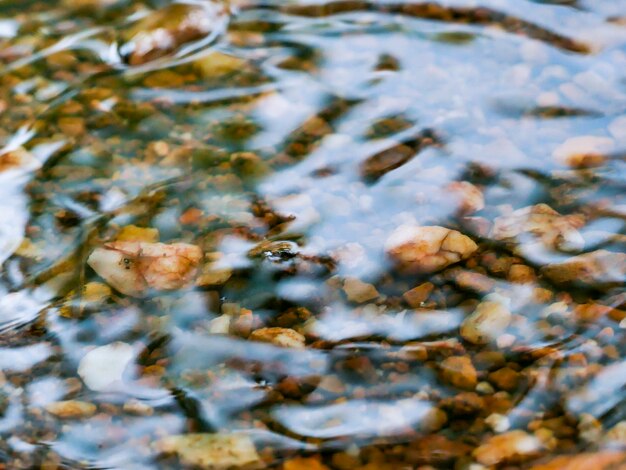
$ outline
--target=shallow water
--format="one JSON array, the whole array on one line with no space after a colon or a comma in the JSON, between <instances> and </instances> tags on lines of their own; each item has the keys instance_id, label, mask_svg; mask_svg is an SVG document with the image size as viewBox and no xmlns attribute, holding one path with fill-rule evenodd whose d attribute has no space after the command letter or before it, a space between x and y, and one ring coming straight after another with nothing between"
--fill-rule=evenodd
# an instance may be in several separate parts
<instances>
[{"instance_id":1,"label":"shallow water","mask_svg":"<svg viewBox=\"0 0 626 470\"><path fill-rule=\"evenodd\" d=\"M296 469L528 468L567 454L550 468L564 468L572 462L596 468L626 461L625 295L626 0L450 0L438 2L343 1L327 2L242 0L229 6L200 1L182 7L165 1L84 0L36 1L0 0L0 462L8 469L138 469L185 468L195 462L180 451L161 452L160 442L168 435L236 433L252 440L257 456L250 466ZM202 248L201 272L192 283L173 290L149 290L139 299L114 290L86 263L91 251L121 237L133 237L130 225L157 229L160 242L186 242ZM392 232L417 226L442 226L470 237L478 246L459 261L428 270L394 250ZM503 313L489 338L473 340L467 329L477 310ZM305 347L282 347L253 331L265 327L289 328L304 335ZM529 226L527 212L511 212L542 203L556 211ZM64 415L57 402L80 401L78 410ZM104 360L90 365L84 357L101 350ZM520 228L502 236L505 221Z\"/></svg>"}]
</instances>

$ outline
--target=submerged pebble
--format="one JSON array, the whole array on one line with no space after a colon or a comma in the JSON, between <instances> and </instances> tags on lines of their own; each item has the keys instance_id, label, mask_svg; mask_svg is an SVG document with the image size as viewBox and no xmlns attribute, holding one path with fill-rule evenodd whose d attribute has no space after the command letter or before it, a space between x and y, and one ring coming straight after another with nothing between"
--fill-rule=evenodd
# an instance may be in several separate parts
<instances>
[{"instance_id":1,"label":"submerged pebble","mask_svg":"<svg viewBox=\"0 0 626 470\"><path fill-rule=\"evenodd\" d=\"M473 455L480 464L490 466L507 463L516 458L522 460L536 454L543 449L543 444L538 438L521 430L514 430L502 434L496 435L488 439L473 452Z\"/></svg>"},{"instance_id":2,"label":"submerged pebble","mask_svg":"<svg viewBox=\"0 0 626 470\"><path fill-rule=\"evenodd\" d=\"M626 137L623 72L626 68L624 19L615 2L534 1L436 2L286 2L187 0L31 0L0 2L0 436L0 466L8 469L113 467L123 469L215 468L306 470L455 470L616 468L624 466L624 336L626 329L623 168Z\"/></svg>"},{"instance_id":3,"label":"submerged pebble","mask_svg":"<svg viewBox=\"0 0 626 470\"><path fill-rule=\"evenodd\" d=\"M134 349L131 345L121 342L116 342L103 346L97 347L88 352L81 360L78 366L78 374L87 386L94 391L107 391L119 386L123 383L125 374L135 357Z\"/></svg>"},{"instance_id":4,"label":"submerged pebble","mask_svg":"<svg viewBox=\"0 0 626 470\"><path fill-rule=\"evenodd\" d=\"M249 339L253 341L267 342L282 347L300 349L304 348L305 342L305 337L299 333L289 328L272 327L270 328L263 328L255 330L250 334Z\"/></svg>"},{"instance_id":5,"label":"submerged pebble","mask_svg":"<svg viewBox=\"0 0 626 470\"><path fill-rule=\"evenodd\" d=\"M442 380L443 380L453 386L463 389L474 389L477 384L477 372L470 358L466 356L454 356L443 360L440 365Z\"/></svg>"},{"instance_id":6,"label":"submerged pebble","mask_svg":"<svg viewBox=\"0 0 626 470\"><path fill-rule=\"evenodd\" d=\"M220 3L206 0L196 2L186 1L175 2L160 9L149 13L128 27L121 33L119 51L123 59L131 65L139 65L152 61L181 50L182 46L208 37L212 33L218 32L223 26L227 16L226 7Z\"/></svg>"},{"instance_id":7,"label":"submerged pebble","mask_svg":"<svg viewBox=\"0 0 626 470\"><path fill-rule=\"evenodd\" d=\"M573 215L563 216L546 204L539 204L516 210L510 214L501 216L495 219L491 235L497 240L512 241L519 244L528 244L538 241L546 247L566 250L581 249L584 245L584 240L578 230L584 225L584 217L580 215Z\"/></svg>"},{"instance_id":8,"label":"submerged pebble","mask_svg":"<svg viewBox=\"0 0 626 470\"><path fill-rule=\"evenodd\" d=\"M46 406L46 411L60 418L66 419L79 418L83 418L91 416L96 412L96 406L92 403L80 401L70 400L68 401L64 401L51 403Z\"/></svg>"},{"instance_id":9,"label":"submerged pebble","mask_svg":"<svg viewBox=\"0 0 626 470\"><path fill-rule=\"evenodd\" d=\"M400 271L408 273L431 272L439 270L469 257L478 247L472 239L455 230L448 229L440 226L417 226L403 225L395 230L386 240L385 247L387 253Z\"/></svg>"},{"instance_id":10,"label":"submerged pebble","mask_svg":"<svg viewBox=\"0 0 626 470\"><path fill-rule=\"evenodd\" d=\"M224 470L231 468L242 468L248 465L259 464L261 460L250 437L244 434L198 434L167 436L156 443L156 449L160 452L168 454L176 454L184 464L207 469Z\"/></svg>"},{"instance_id":11,"label":"submerged pebble","mask_svg":"<svg viewBox=\"0 0 626 470\"><path fill-rule=\"evenodd\" d=\"M605 163L609 152L613 151L614 145L614 141L608 137L590 136L579 136L570 138L565 141L554 150L553 155L559 163L575 168L581 168L598 167Z\"/></svg>"},{"instance_id":12,"label":"submerged pebble","mask_svg":"<svg viewBox=\"0 0 626 470\"><path fill-rule=\"evenodd\" d=\"M356 278L347 278L344 282L343 289L349 301L360 303L376 299L379 295L379 293L373 285L362 281Z\"/></svg>"},{"instance_id":13,"label":"submerged pebble","mask_svg":"<svg viewBox=\"0 0 626 470\"><path fill-rule=\"evenodd\" d=\"M506 299L501 299L497 300L489 300L482 302L477 306L476 310L465 319L461 325L460 334L465 340L475 344L485 344L496 341L509 325L512 316L506 305Z\"/></svg>"},{"instance_id":14,"label":"submerged pebble","mask_svg":"<svg viewBox=\"0 0 626 470\"><path fill-rule=\"evenodd\" d=\"M569 258L559 263L551 263L542 268L542 273L551 280L558 283L579 282L599 285L617 283L622 283L626 277L626 254L610 252L606 250L598 250Z\"/></svg>"},{"instance_id":15,"label":"submerged pebble","mask_svg":"<svg viewBox=\"0 0 626 470\"><path fill-rule=\"evenodd\" d=\"M124 294L135 297L140 297L146 294L149 289L166 290L178 289L192 282L197 272L198 267L203 254L199 247L184 243L167 244L131 241L117 241L106 244L92 252L87 261L90 267L110 284L114 288Z\"/></svg>"}]
</instances>

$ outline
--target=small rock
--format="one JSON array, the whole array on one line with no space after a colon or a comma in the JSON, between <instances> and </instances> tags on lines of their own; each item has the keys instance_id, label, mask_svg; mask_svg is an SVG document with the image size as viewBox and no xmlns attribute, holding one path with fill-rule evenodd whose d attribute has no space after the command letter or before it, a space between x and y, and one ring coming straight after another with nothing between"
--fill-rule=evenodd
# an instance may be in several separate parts
<instances>
[{"instance_id":1,"label":"small rock","mask_svg":"<svg viewBox=\"0 0 626 470\"><path fill-rule=\"evenodd\" d=\"M151 406L140 401L135 399L132 399L124 403L123 407L123 411L130 414L141 416L151 416L154 412L154 408Z\"/></svg>"},{"instance_id":2,"label":"small rock","mask_svg":"<svg viewBox=\"0 0 626 470\"><path fill-rule=\"evenodd\" d=\"M169 244L132 241L115 241L94 249L87 261L90 267L110 285L121 293L139 298L145 295L149 289L170 290L181 288L188 284L195 278L200 261L204 255L199 246L183 243L173 243Z\"/></svg>"},{"instance_id":3,"label":"small rock","mask_svg":"<svg viewBox=\"0 0 626 470\"><path fill-rule=\"evenodd\" d=\"M82 10L91 12L94 11L98 11L100 12L120 2L120 0L62 0L61 3L65 8L69 8L75 10Z\"/></svg>"},{"instance_id":4,"label":"small rock","mask_svg":"<svg viewBox=\"0 0 626 470\"><path fill-rule=\"evenodd\" d=\"M83 289L82 301L92 304L102 303L110 297L112 292L110 287L105 284L97 282L90 282L86 283Z\"/></svg>"},{"instance_id":5,"label":"small rock","mask_svg":"<svg viewBox=\"0 0 626 470\"><path fill-rule=\"evenodd\" d=\"M559 442L557 438L554 431L545 427L542 427L534 431L534 436L539 439L545 449L550 450L554 450ZM568 426L564 426L558 431L567 433Z\"/></svg>"},{"instance_id":6,"label":"small rock","mask_svg":"<svg viewBox=\"0 0 626 470\"><path fill-rule=\"evenodd\" d=\"M204 214L202 210L195 207L189 207L179 218L179 222L184 225L196 225L200 223Z\"/></svg>"},{"instance_id":7,"label":"small rock","mask_svg":"<svg viewBox=\"0 0 626 470\"><path fill-rule=\"evenodd\" d=\"M591 136L581 136L570 138L557 147L553 152L554 158L561 164L574 168L587 168L600 166L606 161L606 155L614 148L614 141L606 137Z\"/></svg>"},{"instance_id":8,"label":"small rock","mask_svg":"<svg viewBox=\"0 0 626 470\"><path fill-rule=\"evenodd\" d=\"M385 243L385 250L395 264L398 270L405 273L434 272L467 258L478 249L476 243L468 237L457 231L438 226L420 226L402 225L393 232Z\"/></svg>"},{"instance_id":9,"label":"small rock","mask_svg":"<svg viewBox=\"0 0 626 470\"><path fill-rule=\"evenodd\" d=\"M252 152L238 152L231 155L230 162L233 169L237 171L237 173L243 177L252 178L259 178L268 174L271 170L270 166L258 155Z\"/></svg>"},{"instance_id":10,"label":"small rock","mask_svg":"<svg viewBox=\"0 0 626 470\"><path fill-rule=\"evenodd\" d=\"M554 282L563 283L578 281L589 284L610 283L623 283L626 277L626 253L612 252L605 250L599 250L572 257L561 263L554 263L546 266L541 270L544 275Z\"/></svg>"},{"instance_id":11,"label":"small rock","mask_svg":"<svg viewBox=\"0 0 626 470\"><path fill-rule=\"evenodd\" d=\"M133 225L129 225L123 227L117 235L116 238L117 241L129 241L146 242L153 243L158 242L159 238L159 230L155 228L140 227Z\"/></svg>"},{"instance_id":12,"label":"small rock","mask_svg":"<svg viewBox=\"0 0 626 470\"><path fill-rule=\"evenodd\" d=\"M468 454L471 448L467 445L461 442L451 440L439 434L433 434L420 438L410 445L405 452L407 462L418 465L435 465L439 468L446 468L458 459Z\"/></svg>"},{"instance_id":13,"label":"small rock","mask_svg":"<svg viewBox=\"0 0 626 470\"><path fill-rule=\"evenodd\" d=\"M321 463L319 459L311 457L298 457L287 460L282 466L282 470L330 470L327 466Z\"/></svg>"},{"instance_id":14,"label":"small rock","mask_svg":"<svg viewBox=\"0 0 626 470\"><path fill-rule=\"evenodd\" d=\"M85 122L82 118L78 117L62 117L58 122L59 129L65 134L72 137L79 137L86 133Z\"/></svg>"},{"instance_id":15,"label":"small rock","mask_svg":"<svg viewBox=\"0 0 626 470\"><path fill-rule=\"evenodd\" d=\"M620 421L609 430L608 430L603 439L608 445L617 446L626 446L626 421Z\"/></svg>"},{"instance_id":16,"label":"small rock","mask_svg":"<svg viewBox=\"0 0 626 470\"><path fill-rule=\"evenodd\" d=\"M228 267L220 268L215 267L210 264L206 264L202 269L196 280L195 284L202 287L211 286L217 286L225 284L232 276L233 272L233 269Z\"/></svg>"},{"instance_id":17,"label":"small rock","mask_svg":"<svg viewBox=\"0 0 626 470\"><path fill-rule=\"evenodd\" d=\"M493 413L485 419L485 423L492 428L494 432L499 433L505 432L509 430L511 425L509 420L507 416L497 413Z\"/></svg>"},{"instance_id":18,"label":"small rock","mask_svg":"<svg viewBox=\"0 0 626 470\"><path fill-rule=\"evenodd\" d=\"M81 401L69 400L67 401L54 402L46 405L45 409L51 414L57 417L65 419L78 418L84 418L92 416L96 411L96 406L92 403L85 402Z\"/></svg>"},{"instance_id":19,"label":"small rock","mask_svg":"<svg viewBox=\"0 0 626 470\"><path fill-rule=\"evenodd\" d=\"M620 451L607 450L605 451L581 453L573 455L567 455L559 456L550 460L543 464L538 464L531 467L531 470L614 470L623 469L626 462L626 452Z\"/></svg>"},{"instance_id":20,"label":"small rock","mask_svg":"<svg viewBox=\"0 0 626 470\"><path fill-rule=\"evenodd\" d=\"M489 382L499 389L511 392L518 388L521 380L521 374L518 372L508 367L505 367L489 374L488 377Z\"/></svg>"},{"instance_id":21,"label":"small rock","mask_svg":"<svg viewBox=\"0 0 626 470\"><path fill-rule=\"evenodd\" d=\"M403 346L398 352L398 356L400 359L409 360L425 361L428 357L428 351L426 347L422 344L418 342L409 342Z\"/></svg>"},{"instance_id":22,"label":"small rock","mask_svg":"<svg viewBox=\"0 0 626 470\"><path fill-rule=\"evenodd\" d=\"M333 467L337 470L352 470L360 467L360 460L358 457L359 453L359 449L357 447L357 452L353 453L357 455L352 455L349 450L342 452L334 452L331 459Z\"/></svg>"},{"instance_id":23,"label":"small rock","mask_svg":"<svg viewBox=\"0 0 626 470\"><path fill-rule=\"evenodd\" d=\"M424 283L405 292L404 291L403 297L408 304L413 308L419 308L428 298L434 288L433 284L429 282Z\"/></svg>"},{"instance_id":24,"label":"small rock","mask_svg":"<svg viewBox=\"0 0 626 470\"><path fill-rule=\"evenodd\" d=\"M241 467L260 463L260 458L252 441L248 435L236 433L230 434L221 434L199 433L197 434L190 434L170 436L162 439L156 443L156 447L159 452L167 454L176 454L184 464L197 466L202 468L218 470L224 470L235 467Z\"/></svg>"},{"instance_id":25,"label":"small rock","mask_svg":"<svg viewBox=\"0 0 626 470\"><path fill-rule=\"evenodd\" d=\"M135 357L135 353L133 347L126 343L120 342L116 342L104 346L98 347L88 352L81 360L78 367L78 374L87 386L94 391L105 391L112 388L116 385L121 383L126 369L131 363Z\"/></svg>"},{"instance_id":26,"label":"small rock","mask_svg":"<svg viewBox=\"0 0 626 470\"><path fill-rule=\"evenodd\" d=\"M577 428L579 437L584 441L590 443L597 443L600 439L602 435L603 430L602 425L599 420L592 415L588 413L581 414Z\"/></svg>"},{"instance_id":27,"label":"small rock","mask_svg":"<svg viewBox=\"0 0 626 470\"><path fill-rule=\"evenodd\" d=\"M462 392L441 401L440 406L448 411L454 416L470 416L475 415L484 410L485 403L483 398L474 392Z\"/></svg>"},{"instance_id":28,"label":"small rock","mask_svg":"<svg viewBox=\"0 0 626 470\"><path fill-rule=\"evenodd\" d=\"M477 373L469 357L465 356L453 356L442 361L441 366L441 375L443 381L455 387L465 389L474 389L477 383Z\"/></svg>"},{"instance_id":29,"label":"small rock","mask_svg":"<svg viewBox=\"0 0 626 470\"><path fill-rule=\"evenodd\" d=\"M246 68L247 64L244 59L231 55L216 51L194 61L194 65L204 79L216 79Z\"/></svg>"},{"instance_id":30,"label":"small rock","mask_svg":"<svg viewBox=\"0 0 626 470\"><path fill-rule=\"evenodd\" d=\"M32 240L26 237L25 237L15 252L15 256L16 255L36 260L41 260L44 253L42 247L32 242Z\"/></svg>"},{"instance_id":31,"label":"small rock","mask_svg":"<svg viewBox=\"0 0 626 470\"><path fill-rule=\"evenodd\" d=\"M517 210L507 215L501 216L495 219L491 234L495 240L513 241L519 244L527 244L537 240L547 248L553 248L570 250L583 248L584 244L584 239L578 231L584 224L584 217L580 215L572 215L564 216L545 204L538 204Z\"/></svg>"},{"instance_id":32,"label":"small rock","mask_svg":"<svg viewBox=\"0 0 626 470\"><path fill-rule=\"evenodd\" d=\"M368 157L367 159L363 161L360 168L360 172L363 178L372 181L376 181L384 175L410 161L417 153L415 149L410 146L401 144L397 144Z\"/></svg>"},{"instance_id":33,"label":"small rock","mask_svg":"<svg viewBox=\"0 0 626 470\"><path fill-rule=\"evenodd\" d=\"M474 312L464 319L460 328L460 334L465 340L474 344L487 344L495 341L504 331L511 321L512 316L504 300L500 301L493 301L489 300L480 303Z\"/></svg>"},{"instance_id":34,"label":"small rock","mask_svg":"<svg viewBox=\"0 0 626 470\"><path fill-rule=\"evenodd\" d=\"M452 269L447 273L462 290L471 290L480 293L485 294L493 290L496 284L494 279L486 275L477 272L461 269Z\"/></svg>"},{"instance_id":35,"label":"small rock","mask_svg":"<svg viewBox=\"0 0 626 470\"><path fill-rule=\"evenodd\" d=\"M345 392L345 385L341 379L336 375L325 375L319 383L317 387L322 390L332 393L337 394L341 394Z\"/></svg>"},{"instance_id":36,"label":"small rock","mask_svg":"<svg viewBox=\"0 0 626 470\"><path fill-rule=\"evenodd\" d=\"M298 255L299 249L298 245L290 241L262 241L250 250L248 252L248 256L253 257L261 256L271 260L277 261L282 260L291 259Z\"/></svg>"},{"instance_id":37,"label":"small rock","mask_svg":"<svg viewBox=\"0 0 626 470\"><path fill-rule=\"evenodd\" d=\"M229 333L231 321L233 317L231 315L223 314L210 321L209 328L209 332L213 334L227 334Z\"/></svg>"},{"instance_id":38,"label":"small rock","mask_svg":"<svg viewBox=\"0 0 626 470\"><path fill-rule=\"evenodd\" d=\"M258 341L271 343L281 347L301 349L305 347L305 337L294 330L287 328L272 327L268 328L263 328L255 330L250 334L249 339L253 341Z\"/></svg>"},{"instance_id":39,"label":"small rock","mask_svg":"<svg viewBox=\"0 0 626 470\"><path fill-rule=\"evenodd\" d=\"M448 420L446 412L438 408L433 407L429 409L421 419L419 424L420 430L424 432L431 433L438 431L446 424Z\"/></svg>"},{"instance_id":40,"label":"small rock","mask_svg":"<svg viewBox=\"0 0 626 470\"><path fill-rule=\"evenodd\" d=\"M496 344L497 348L502 349L510 348L516 341L517 339L515 335L505 333L501 335L496 339Z\"/></svg>"},{"instance_id":41,"label":"small rock","mask_svg":"<svg viewBox=\"0 0 626 470\"><path fill-rule=\"evenodd\" d=\"M379 297L379 293L375 287L371 284L363 282L356 278L347 278L344 282L343 289L346 294L349 301L353 302L360 303L375 299Z\"/></svg>"},{"instance_id":42,"label":"small rock","mask_svg":"<svg viewBox=\"0 0 626 470\"><path fill-rule=\"evenodd\" d=\"M466 181L457 181L451 183L446 186L446 194L450 194L458 201L459 211L463 214L470 214L478 211L484 208L485 204L483 193L478 187Z\"/></svg>"},{"instance_id":43,"label":"small rock","mask_svg":"<svg viewBox=\"0 0 626 470\"><path fill-rule=\"evenodd\" d=\"M477 392L483 395L491 395L495 393L495 390L491 384L487 382L483 381L477 384L476 389Z\"/></svg>"},{"instance_id":44,"label":"small rock","mask_svg":"<svg viewBox=\"0 0 626 470\"><path fill-rule=\"evenodd\" d=\"M513 459L520 460L526 457L530 457L537 454L542 449L543 445L538 438L521 430L515 430L491 437L484 443L474 450L473 455L479 463L488 466L492 466L509 461Z\"/></svg>"},{"instance_id":45,"label":"small rock","mask_svg":"<svg viewBox=\"0 0 626 470\"><path fill-rule=\"evenodd\" d=\"M200 3L173 3L163 8L152 12L135 22L132 26L122 33L119 50L125 61L131 65L139 65L160 58L177 51L184 45L207 37L224 23L226 16L226 9L216 2L207 1Z\"/></svg>"},{"instance_id":46,"label":"small rock","mask_svg":"<svg viewBox=\"0 0 626 470\"><path fill-rule=\"evenodd\" d=\"M16 169L26 170L37 169L42 165L30 152L20 146L18 149L0 153L0 173L3 172Z\"/></svg>"},{"instance_id":47,"label":"small rock","mask_svg":"<svg viewBox=\"0 0 626 470\"><path fill-rule=\"evenodd\" d=\"M626 311L597 303L589 302L584 304L580 304L575 307L573 314L578 321L599 322L603 317L607 317L617 322L623 321L626 317Z\"/></svg>"},{"instance_id":48,"label":"small rock","mask_svg":"<svg viewBox=\"0 0 626 470\"><path fill-rule=\"evenodd\" d=\"M536 281L536 276L534 270L529 266L524 265L520 264L513 264L510 268L507 277L507 281L514 283L523 284L532 283Z\"/></svg>"},{"instance_id":49,"label":"small rock","mask_svg":"<svg viewBox=\"0 0 626 470\"><path fill-rule=\"evenodd\" d=\"M502 352L498 351L482 351L477 353L473 356L473 360L476 366L480 370L495 370L504 366L506 362L505 356Z\"/></svg>"}]
</instances>

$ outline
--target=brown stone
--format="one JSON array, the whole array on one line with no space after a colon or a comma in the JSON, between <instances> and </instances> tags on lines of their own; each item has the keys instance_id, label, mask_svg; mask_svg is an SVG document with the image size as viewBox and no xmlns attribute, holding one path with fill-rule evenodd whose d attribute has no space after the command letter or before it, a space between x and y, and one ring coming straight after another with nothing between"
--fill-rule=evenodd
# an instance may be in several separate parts
<instances>
[{"instance_id":1,"label":"brown stone","mask_svg":"<svg viewBox=\"0 0 626 470\"><path fill-rule=\"evenodd\" d=\"M299 349L304 348L305 344L305 337L294 330L287 328L274 327L270 328L263 328L253 331L248 338L253 341L269 342L282 347L296 348Z\"/></svg>"},{"instance_id":2,"label":"brown stone","mask_svg":"<svg viewBox=\"0 0 626 470\"><path fill-rule=\"evenodd\" d=\"M318 388L328 392L336 394L340 394L345 392L345 385L337 375L325 375L318 384Z\"/></svg>"},{"instance_id":3,"label":"brown stone","mask_svg":"<svg viewBox=\"0 0 626 470\"><path fill-rule=\"evenodd\" d=\"M565 455L554 458L542 464L538 464L531 467L531 470L626 470L626 452L618 450L605 450L607 451L581 453L574 455Z\"/></svg>"},{"instance_id":4,"label":"brown stone","mask_svg":"<svg viewBox=\"0 0 626 470\"><path fill-rule=\"evenodd\" d=\"M249 465L256 465L260 464L260 458L252 441L248 435L240 433L214 433L199 433L168 436L157 442L155 447L159 452L167 454L176 454L184 464L206 468L217 469L240 468Z\"/></svg>"},{"instance_id":5,"label":"brown stone","mask_svg":"<svg viewBox=\"0 0 626 470\"><path fill-rule=\"evenodd\" d=\"M96 411L96 406L92 403L85 402L81 401L70 400L66 401L63 401L51 403L46 406L46 411L55 416L63 419L84 418L92 416Z\"/></svg>"},{"instance_id":6,"label":"brown stone","mask_svg":"<svg viewBox=\"0 0 626 470\"><path fill-rule=\"evenodd\" d=\"M66 117L59 119L58 124L60 130L65 134L72 137L77 137L83 135L85 132L85 124L83 119L78 117Z\"/></svg>"},{"instance_id":7,"label":"brown stone","mask_svg":"<svg viewBox=\"0 0 626 470\"><path fill-rule=\"evenodd\" d=\"M472 239L455 230L448 229L440 226L422 226L402 225L389 236L385 243L385 250L399 271L409 274L438 271L452 264L467 258L479 248Z\"/></svg>"},{"instance_id":8,"label":"brown stone","mask_svg":"<svg viewBox=\"0 0 626 470\"><path fill-rule=\"evenodd\" d=\"M412 443L406 451L405 455L407 462L416 465L438 465L436 466L449 465L459 458L469 454L471 448L467 445L457 441L453 441L439 434L435 434L426 436Z\"/></svg>"},{"instance_id":9,"label":"brown stone","mask_svg":"<svg viewBox=\"0 0 626 470\"><path fill-rule=\"evenodd\" d=\"M174 52L183 45L203 38L210 34L226 12L223 8L207 2L205 5L195 4L173 3L163 8L154 11L135 22L129 28L122 32L120 40L120 53L130 65L139 65L159 58Z\"/></svg>"},{"instance_id":10,"label":"brown stone","mask_svg":"<svg viewBox=\"0 0 626 470\"><path fill-rule=\"evenodd\" d=\"M421 431L429 433L435 432L439 430L447 423L448 419L446 412L438 408L431 408L423 417L420 422L419 427Z\"/></svg>"},{"instance_id":11,"label":"brown stone","mask_svg":"<svg viewBox=\"0 0 626 470\"><path fill-rule=\"evenodd\" d=\"M455 387L465 389L474 389L477 383L477 374L473 364L469 357L465 356L455 356L444 359L441 364L441 376L443 381Z\"/></svg>"},{"instance_id":12,"label":"brown stone","mask_svg":"<svg viewBox=\"0 0 626 470\"><path fill-rule=\"evenodd\" d=\"M614 147L615 143L611 138L589 135L579 136L569 138L556 148L553 153L554 158L561 164L574 168L588 168L600 166L606 161L607 155Z\"/></svg>"},{"instance_id":13,"label":"brown stone","mask_svg":"<svg viewBox=\"0 0 626 470\"><path fill-rule=\"evenodd\" d=\"M350 277L344 281L343 289L349 301L359 303L369 301L379 297L379 293L373 285L363 282L359 279Z\"/></svg>"},{"instance_id":14,"label":"brown stone","mask_svg":"<svg viewBox=\"0 0 626 470\"><path fill-rule=\"evenodd\" d=\"M510 396L507 392L497 392L492 395L484 396L485 408L492 412L501 414L506 415L513 407L513 403Z\"/></svg>"},{"instance_id":15,"label":"brown stone","mask_svg":"<svg viewBox=\"0 0 626 470\"><path fill-rule=\"evenodd\" d=\"M455 283L462 289L470 290L484 294L490 292L494 287L496 283L495 280L481 273L467 270L458 270L453 276Z\"/></svg>"},{"instance_id":16,"label":"brown stone","mask_svg":"<svg viewBox=\"0 0 626 470\"><path fill-rule=\"evenodd\" d=\"M521 284L532 283L536 281L536 276L534 270L529 266L521 264L514 264L510 267L507 278L509 282Z\"/></svg>"},{"instance_id":17,"label":"brown stone","mask_svg":"<svg viewBox=\"0 0 626 470\"><path fill-rule=\"evenodd\" d=\"M443 400L440 405L443 408L448 410L452 415L459 416L465 416L477 414L484 408L484 402L483 398L474 392L463 392Z\"/></svg>"},{"instance_id":18,"label":"brown stone","mask_svg":"<svg viewBox=\"0 0 626 470\"><path fill-rule=\"evenodd\" d=\"M538 204L533 206L525 207L495 219L491 235L495 240L512 241L526 245L530 236L549 248L574 249L584 247L584 241L578 229L584 225L584 217L578 214L570 215L562 215L546 204Z\"/></svg>"},{"instance_id":19,"label":"brown stone","mask_svg":"<svg viewBox=\"0 0 626 470\"><path fill-rule=\"evenodd\" d=\"M551 280L558 283L564 283L578 281L589 284L610 283L623 283L626 276L626 253L612 252L605 250L598 250L570 258L562 263L556 263L548 265L542 269L542 273Z\"/></svg>"},{"instance_id":20,"label":"brown stone","mask_svg":"<svg viewBox=\"0 0 626 470\"><path fill-rule=\"evenodd\" d=\"M494 370L500 368L505 365L506 361L505 357L503 353L499 351L482 351L475 354L473 361L477 369L482 370Z\"/></svg>"},{"instance_id":21,"label":"brown stone","mask_svg":"<svg viewBox=\"0 0 626 470\"><path fill-rule=\"evenodd\" d=\"M497 388L501 390L509 391L514 391L519 387L522 375L520 373L508 367L505 367L489 374L488 377L489 382Z\"/></svg>"},{"instance_id":22,"label":"brown stone","mask_svg":"<svg viewBox=\"0 0 626 470\"><path fill-rule=\"evenodd\" d=\"M483 193L478 187L467 181L456 181L447 185L445 189L447 194L452 195L457 200L459 212L463 214L469 214L480 210L484 208L485 204Z\"/></svg>"},{"instance_id":23,"label":"brown stone","mask_svg":"<svg viewBox=\"0 0 626 470\"><path fill-rule=\"evenodd\" d=\"M312 457L304 458L306 457L296 457L285 462L282 467L282 470L330 470L327 466L321 463L319 459Z\"/></svg>"},{"instance_id":24,"label":"brown stone","mask_svg":"<svg viewBox=\"0 0 626 470\"><path fill-rule=\"evenodd\" d=\"M512 461L519 462L538 453L542 449L543 445L538 438L521 430L514 430L489 438L482 444L474 450L473 455L480 464L488 466L492 466Z\"/></svg>"},{"instance_id":25,"label":"brown stone","mask_svg":"<svg viewBox=\"0 0 626 470\"><path fill-rule=\"evenodd\" d=\"M465 340L474 344L488 344L499 338L510 323L512 316L507 306L502 302L489 300L480 303L472 314L465 318L460 328L460 334Z\"/></svg>"},{"instance_id":26,"label":"brown stone","mask_svg":"<svg viewBox=\"0 0 626 470\"><path fill-rule=\"evenodd\" d=\"M405 292L404 291L403 297L409 306L413 308L419 308L428 298L434 288L433 284L429 282L424 283Z\"/></svg>"},{"instance_id":27,"label":"brown stone","mask_svg":"<svg viewBox=\"0 0 626 470\"><path fill-rule=\"evenodd\" d=\"M352 470L356 468L360 465L360 460L356 457L349 454L345 452L337 452L332 455L332 465L339 470Z\"/></svg>"},{"instance_id":28,"label":"brown stone","mask_svg":"<svg viewBox=\"0 0 626 470\"><path fill-rule=\"evenodd\" d=\"M428 351L426 347L422 344L418 342L411 342L404 345L398 352L398 357L405 360L410 360L425 361L428 357Z\"/></svg>"}]
</instances>

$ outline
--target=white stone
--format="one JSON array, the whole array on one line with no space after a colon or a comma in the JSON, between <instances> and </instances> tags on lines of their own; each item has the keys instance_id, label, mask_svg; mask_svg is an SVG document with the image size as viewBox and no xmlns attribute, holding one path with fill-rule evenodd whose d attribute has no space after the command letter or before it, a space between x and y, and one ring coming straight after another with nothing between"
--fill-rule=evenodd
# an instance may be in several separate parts
<instances>
[{"instance_id":1,"label":"white stone","mask_svg":"<svg viewBox=\"0 0 626 470\"><path fill-rule=\"evenodd\" d=\"M81 360L78 367L78 374L84 382L91 390L98 391L105 391L113 389L123 381L123 376L125 371L135 357L134 349L131 345L121 342L116 342L104 346L98 347L88 352Z\"/></svg>"}]
</instances>

